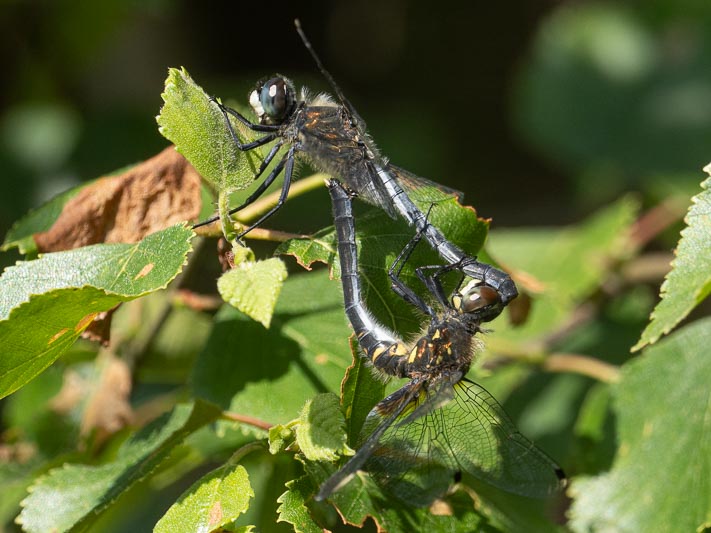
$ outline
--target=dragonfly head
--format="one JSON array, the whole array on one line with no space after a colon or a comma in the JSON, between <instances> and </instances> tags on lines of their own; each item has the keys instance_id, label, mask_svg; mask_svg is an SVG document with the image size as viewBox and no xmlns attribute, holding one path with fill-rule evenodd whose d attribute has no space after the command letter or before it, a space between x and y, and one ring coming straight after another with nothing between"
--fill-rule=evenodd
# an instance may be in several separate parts
<instances>
[{"instance_id":1,"label":"dragonfly head","mask_svg":"<svg viewBox=\"0 0 711 533\"><path fill-rule=\"evenodd\" d=\"M471 318L479 322L493 319L500 313L503 307L499 292L477 280L473 280L462 287L461 287L452 294L451 303L453 307L458 313Z\"/></svg>"},{"instance_id":2,"label":"dragonfly head","mask_svg":"<svg viewBox=\"0 0 711 533\"><path fill-rule=\"evenodd\" d=\"M282 124L293 112L296 105L296 92L293 83L285 77L276 74L274 77L258 82L254 90L250 93L249 100L250 104L259 118L260 123L265 124Z\"/></svg>"}]
</instances>

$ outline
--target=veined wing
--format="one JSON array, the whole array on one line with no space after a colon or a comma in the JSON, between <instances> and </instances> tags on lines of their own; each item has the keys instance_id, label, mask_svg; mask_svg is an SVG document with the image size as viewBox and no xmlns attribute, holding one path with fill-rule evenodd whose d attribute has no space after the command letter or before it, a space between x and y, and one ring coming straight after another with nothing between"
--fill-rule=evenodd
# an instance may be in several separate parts
<instances>
[{"instance_id":1,"label":"veined wing","mask_svg":"<svg viewBox=\"0 0 711 533\"><path fill-rule=\"evenodd\" d=\"M402 187L411 194L413 200L422 200L434 202L443 200L449 197L454 197L461 202L464 196L462 192L422 177L416 175L402 168L392 164L388 164L387 170L395 176Z\"/></svg>"},{"instance_id":2,"label":"veined wing","mask_svg":"<svg viewBox=\"0 0 711 533\"><path fill-rule=\"evenodd\" d=\"M401 424L391 424L382 434L365 468L385 490L404 501L417 506L425 506L441 495L464 474L468 474L507 491L531 497L544 497L552 494L564 486L562 471L550 458L517 430L498 402L484 389L471 381L463 380L454 384L445 380L429 390L425 402L439 403L430 396L450 393L454 388L454 400L424 415ZM364 426L363 434L367 434L382 421L374 408Z\"/></svg>"},{"instance_id":3,"label":"veined wing","mask_svg":"<svg viewBox=\"0 0 711 533\"><path fill-rule=\"evenodd\" d=\"M419 388L411 382L389 396L386 411L379 411L383 414L378 426L372 429L360 445L358 451L345 465L322 484L315 500L320 501L328 497L335 491L348 482L351 478L366 462L378 444L381 436L389 427L399 419L402 419L409 406L413 403L419 392ZM383 402L380 402L371 413L375 412Z\"/></svg>"}]
</instances>

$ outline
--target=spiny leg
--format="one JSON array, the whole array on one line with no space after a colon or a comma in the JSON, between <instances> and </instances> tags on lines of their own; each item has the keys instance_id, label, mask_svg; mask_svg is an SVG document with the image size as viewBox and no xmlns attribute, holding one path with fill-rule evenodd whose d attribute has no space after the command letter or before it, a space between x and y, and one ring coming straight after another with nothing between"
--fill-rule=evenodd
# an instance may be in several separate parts
<instances>
[{"instance_id":1,"label":"spiny leg","mask_svg":"<svg viewBox=\"0 0 711 533\"><path fill-rule=\"evenodd\" d=\"M408 286L404 283L400 277L402 270L409 259L415 248L424 235L422 231L418 231L410 240L396 258L388 270L388 274L391 280L391 286L394 292L400 296L409 303L417 307L431 317L435 317L435 311L417 294Z\"/></svg>"},{"instance_id":2,"label":"spiny leg","mask_svg":"<svg viewBox=\"0 0 711 533\"><path fill-rule=\"evenodd\" d=\"M244 203L237 207L228 210L226 215L232 215L256 201L273 182L285 164L283 159L277 166L247 199ZM276 154L283 145L283 141L279 141L272 148L263 161L254 177L255 180L260 177L266 168L274 158ZM203 221L193 225L193 229L210 224L220 219L220 215L216 215Z\"/></svg>"},{"instance_id":3,"label":"spiny leg","mask_svg":"<svg viewBox=\"0 0 711 533\"><path fill-rule=\"evenodd\" d=\"M216 104L224 116L228 127L232 135L233 139L237 138L228 115L231 115L244 125L253 131L266 132L277 132L281 126L277 125L257 124L252 122L237 111L221 103L214 97L210 97L210 100ZM238 140L234 141L240 146L241 144Z\"/></svg>"},{"instance_id":4,"label":"spiny leg","mask_svg":"<svg viewBox=\"0 0 711 533\"><path fill-rule=\"evenodd\" d=\"M239 239L260 225L274 214L282 207L286 200L290 189L294 164L294 155L296 147L292 146L284 157L260 186L250 197L246 203L238 209L253 202L274 180L279 173L284 169L284 180L280 196L276 204L256 221L240 233L236 238Z\"/></svg>"}]
</instances>

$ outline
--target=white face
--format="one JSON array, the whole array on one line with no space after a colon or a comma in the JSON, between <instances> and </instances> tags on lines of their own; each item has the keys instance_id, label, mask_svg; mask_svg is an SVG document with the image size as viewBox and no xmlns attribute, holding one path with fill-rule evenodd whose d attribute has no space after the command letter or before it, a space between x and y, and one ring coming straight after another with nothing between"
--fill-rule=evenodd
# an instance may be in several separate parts
<instances>
[{"instance_id":1,"label":"white face","mask_svg":"<svg viewBox=\"0 0 711 533\"><path fill-rule=\"evenodd\" d=\"M253 90L249 98L249 102L251 106L254 110L258 118L262 119L261 118L265 113L260 100L260 96L257 90Z\"/></svg>"}]
</instances>

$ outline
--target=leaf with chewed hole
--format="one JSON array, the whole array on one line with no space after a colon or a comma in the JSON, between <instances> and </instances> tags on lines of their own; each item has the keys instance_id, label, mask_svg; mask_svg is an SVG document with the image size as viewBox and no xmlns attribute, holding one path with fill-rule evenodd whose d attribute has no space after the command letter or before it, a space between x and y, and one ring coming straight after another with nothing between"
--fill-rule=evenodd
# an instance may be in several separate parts
<instances>
[{"instance_id":1,"label":"leaf with chewed hole","mask_svg":"<svg viewBox=\"0 0 711 533\"><path fill-rule=\"evenodd\" d=\"M168 533L178 531L200 531L208 532L215 531L233 522L248 510L250 501L254 496L247 471L243 466L229 463L212 471L195 482L168 510L155 526L154 533Z\"/></svg>"},{"instance_id":2,"label":"leaf with chewed hole","mask_svg":"<svg viewBox=\"0 0 711 533\"><path fill-rule=\"evenodd\" d=\"M652 312L651 320L643 332L640 339L632 350L636 351L648 344L654 343L662 336L668 333L711 293L711 177L701 184L702 192L692 198L692 204L685 219L687 226L682 232L672 265L672 269L667 275L661 287L661 300ZM703 169L711 175L711 163Z\"/></svg>"},{"instance_id":3,"label":"leaf with chewed hole","mask_svg":"<svg viewBox=\"0 0 711 533\"><path fill-rule=\"evenodd\" d=\"M165 287L182 269L189 251L192 230L180 224L154 234L135 244L104 244L44 255L38 259L19 263L5 270L0 280L0 342L3 347L3 356L0 360L0 397L8 395L32 379L51 364L72 345L76 339L100 312L109 310L121 302L128 301Z\"/></svg>"},{"instance_id":4,"label":"leaf with chewed hole","mask_svg":"<svg viewBox=\"0 0 711 533\"><path fill-rule=\"evenodd\" d=\"M177 150L185 156L202 176L215 190L229 192L246 188L253 183L253 178L263 159L259 150L242 151L238 149L228 130L226 121L217 104L211 100L201 87L196 84L185 69L170 68L165 84L165 89L162 95L164 104L157 119L160 133L175 144ZM254 133L237 121L232 119L233 128L243 141L254 140Z\"/></svg>"},{"instance_id":5,"label":"leaf with chewed hole","mask_svg":"<svg viewBox=\"0 0 711 533\"><path fill-rule=\"evenodd\" d=\"M231 305L262 324L265 328L269 328L276 303L284 282L288 275L284 262L277 258L271 258L266 260L256 261L245 261L238 264L219 278L217 284L218 289L223 299Z\"/></svg>"}]
</instances>

